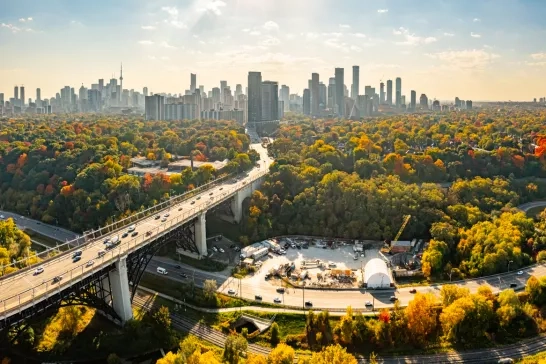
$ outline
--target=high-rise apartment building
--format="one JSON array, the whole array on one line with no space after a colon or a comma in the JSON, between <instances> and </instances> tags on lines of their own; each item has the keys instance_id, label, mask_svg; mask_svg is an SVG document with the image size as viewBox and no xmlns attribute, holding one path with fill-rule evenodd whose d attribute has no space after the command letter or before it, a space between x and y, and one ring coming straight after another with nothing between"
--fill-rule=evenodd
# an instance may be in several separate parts
<instances>
[{"instance_id":1,"label":"high-rise apartment building","mask_svg":"<svg viewBox=\"0 0 546 364\"><path fill-rule=\"evenodd\" d=\"M253 123L260 122L262 119L262 77L260 72L249 72L248 77L248 92L247 90L248 98L248 123L252 124Z\"/></svg>"},{"instance_id":2,"label":"high-rise apartment building","mask_svg":"<svg viewBox=\"0 0 546 364\"><path fill-rule=\"evenodd\" d=\"M24 86L21 86L20 89L20 106L23 107L25 106L25 90Z\"/></svg>"},{"instance_id":3,"label":"high-rise apartment building","mask_svg":"<svg viewBox=\"0 0 546 364\"><path fill-rule=\"evenodd\" d=\"M221 92L219 88L216 87L212 89L212 99L214 104L216 104L220 103L221 99Z\"/></svg>"},{"instance_id":4,"label":"high-rise apartment building","mask_svg":"<svg viewBox=\"0 0 546 364\"><path fill-rule=\"evenodd\" d=\"M425 93L420 96L420 107L423 109L428 110L428 98Z\"/></svg>"},{"instance_id":5,"label":"high-rise apartment building","mask_svg":"<svg viewBox=\"0 0 546 364\"><path fill-rule=\"evenodd\" d=\"M20 87L16 86L14 88L14 98L17 104L17 100L19 99L19 88Z\"/></svg>"},{"instance_id":6,"label":"high-rise apartment building","mask_svg":"<svg viewBox=\"0 0 546 364\"><path fill-rule=\"evenodd\" d=\"M143 94L145 97L148 96L148 89L149 88L145 87L143 89Z\"/></svg>"},{"instance_id":7,"label":"high-rise apartment building","mask_svg":"<svg viewBox=\"0 0 546 364\"><path fill-rule=\"evenodd\" d=\"M461 101L458 96L457 98L456 96L455 101L455 107L461 107Z\"/></svg>"},{"instance_id":8,"label":"high-rise apartment building","mask_svg":"<svg viewBox=\"0 0 546 364\"><path fill-rule=\"evenodd\" d=\"M385 104L385 85L382 81L380 84L380 104Z\"/></svg>"},{"instance_id":9,"label":"high-rise apartment building","mask_svg":"<svg viewBox=\"0 0 546 364\"><path fill-rule=\"evenodd\" d=\"M351 88L351 98L353 98L356 102L359 91L359 66L353 66L352 69L353 75L352 73L353 78Z\"/></svg>"},{"instance_id":10,"label":"high-rise apartment building","mask_svg":"<svg viewBox=\"0 0 546 364\"><path fill-rule=\"evenodd\" d=\"M156 94L157 95L153 95L145 97L145 112L146 120L164 120L165 116L164 112L165 110L164 97Z\"/></svg>"},{"instance_id":11,"label":"high-rise apartment building","mask_svg":"<svg viewBox=\"0 0 546 364\"><path fill-rule=\"evenodd\" d=\"M196 89L196 74L191 73L190 76L190 91L193 93Z\"/></svg>"},{"instance_id":12,"label":"high-rise apartment building","mask_svg":"<svg viewBox=\"0 0 546 364\"><path fill-rule=\"evenodd\" d=\"M411 90L411 94L410 109L413 111L415 111L416 107L416 92L415 90Z\"/></svg>"},{"instance_id":13,"label":"high-rise apartment building","mask_svg":"<svg viewBox=\"0 0 546 364\"><path fill-rule=\"evenodd\" d=\"M400 77L397 77L395 81L396 83L396 89L395 98L396 96L395 103L397 108L399 108L401 105L401 100L402 92L401 94L402 88L402 82Z\"/></svg>"},{"instance_id":14,"label":"high-rise apartment building","mask_svg":"<svg viewBox=\"0 0 546 364\"><path fill-rule=\"evenodd\" d=\"M327 90L326 85L322 82L320 82L319 85L319 109L322 110L327 107Z\"/></svg>"},{"instance_id":15,"label":"high-rise apartment building","mask_svg":"<svg viewBox=\"0 0 546 364\"><path fill-rule=\"evenodd\" d=\"M262 108L262 121L268 121L279 120L278 111L278 83L274 81L263 81L261 86Z\"/></svg>"},{"instance_id":16,"label":"high-rise apartment building","mask_svg":"<svg viewBox=\"0 0 546 364\"><path fill-rule=\"evenodd\" d=\"M223 100L224 98L224 90L227 86L227 81L220 81L220 99Z\"/></svg>"},{"instance_id":17,"label":"high-rise apartment building","mask_svg":"<svg viewBox=\"0 0 546 364\"><path fill-rule=\"evenodd\" d=\"M466 104L465 102L466 108L468 110L472 110L472 101L470 100L466 100Z\"/></svg>"},{"instance_id":18,"label":"high-rise apartment building","mask_svg":"<svg viewBox=\"0 0 546 364\"><path fill-rule=\"evenodd\" d=\"M40 103L41 101L41 90L42 89L38 88L36 90L36 103ZM39 106L41 105L36 105Z\"/></svg>"},{"instance_id":19,"label":"high-rise apartment building","mask_svg":"<svg viewBox=\"0 0 546 364\"><path fill-rule=\"evenodd\" d=\"M392 85L393 86L392 80L387 80L387 85L386 102L387 104L392 106L393 102L392 101L393 89Z\"/></svg>"},{"instance_id":20,"label":"high-rise apartment building","mask_svg":"<svg viewBox=\"0 0 546 364\"><path fill-rule=\"evenodd\" d=\"M310 87L311 107L311 115L316 116L320 115L319 114L319 74L317 73L312 73L311 83Z\"/></svg>"},{"instance_id":21,"label":"high-rise apartment building","mask_svg":"<svg viewBox=\"0 0 546 364\"><path fill-rule=\"evenodd\" d=\"M235 88L234 98L237 100L239 96L243 94L242 89L242 85L240 84L236 84L236 90Z\"/></svg>"},{"instance_id":22,"label":"high-rise apartment building","mask_svg":"<svg viewBox=\"0 0 546 364\"><path fill-rule=\"evenodd\" d=\"M328 99L327 104L328 108L335 111L336 105L336 94L335 79L336 78L333 77L329 78L329 84L327 90L327 97Z\"/></svg>"},{"instance_id":23,"label":"high-rise apartment building","mask_svg":"<svg viewBox=\"0 0 546 364\"><path fill-rule=\"evenodd\" d=\"M4 106L5 101L4 100L4 93L0 93L0 106Z\"/></svg>"},{"instance_id":24,"label":"high-rise apartment building","mask_svg":"<svg viewBox=\"0 0 546 364\"><path fill-rule=\"evenodd\" d=\"M303 90L303 114L306 115L310 115L311 113L311 101L310 90L307 88Z\"/></svg>"},{"instance_id":25,"label":"high-rise apartment building","mask_svg":"<svg viewBox=\"0 0 546 364\"><path fill-rule=\"evenodd\" d=\"M336 98L336 114L341 118L345 117L345 107L344 86L345 88L344 81L344 68L335 68L335 76Z\"/></svg>"},{"instance_id":26,"label":"high-rise apartment building","mask_svg":"<svg viewBox=\"0 0 546 364\"><path fill-rule=\"evenodd\" d=\"M289 97L289 87L286 85L282 85L280 90L279 93L279 100L282 101L283 101L283 108L285 112L288 111L289 111L289 104L290 106Z\"/></svg>"}]
</instances>

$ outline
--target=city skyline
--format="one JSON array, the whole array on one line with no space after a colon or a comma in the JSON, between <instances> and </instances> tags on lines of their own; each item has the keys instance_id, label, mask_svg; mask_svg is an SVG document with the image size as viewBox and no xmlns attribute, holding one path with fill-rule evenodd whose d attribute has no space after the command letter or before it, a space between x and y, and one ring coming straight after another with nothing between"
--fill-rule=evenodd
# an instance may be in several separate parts
<instances>
[{"instance_id":1,"label":"city skyline","mask_svg":"<svg viewBox=\"0 0 546 364\"><path fill-rule=\"evenodd\" d=\"M244 84L249 71L260 71L265 78L290 86L291 93L302 95L312 72L319 74L322 81L333 77L337 67L346 69L345 84L351 88L352 66L359 65L361 95L365 84L379 89L380 82L401 77L404 81L402 93L409 99L409 89L427 93L430 99L451 100L459 94L474 100L531 100L544 94L541 78L546 76L546 48L541 41L546 33L541 21L546 13L546 4L536 1L486 1L475 3L468 1L428 1L415 8L401 0L370 2L348 1L337 3L330 1L263 1L258 4L250 1L195 0L182 4L172 1L150 2L121 0L113 5L102 0L92 4L76 4L60 0L47 3L25 0L4 4L0 20L0 45L7 56L0 68L1 90L7 97L16 85L25 85L28 90L41 89L43 97L51 97L65 85L90 85L100 78L119 77L119 61L124 63L124 88L139 90L146 86L152 92L182 93L188 88L190 72L198 75L197 83L209 90L225 79L229 85Z\"/></svg>"}]
</instances>

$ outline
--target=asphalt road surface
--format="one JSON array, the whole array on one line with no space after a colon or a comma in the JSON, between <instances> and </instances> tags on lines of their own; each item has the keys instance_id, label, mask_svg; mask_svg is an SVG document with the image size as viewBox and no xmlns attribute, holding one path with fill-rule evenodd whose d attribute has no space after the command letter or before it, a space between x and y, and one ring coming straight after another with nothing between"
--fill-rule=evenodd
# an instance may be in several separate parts
<instances>
[{"instance_id":1,"label":"asphalt road surface","mask_svg":"<svg viewBox=\"0 0 546 364\"><path fill-rule=\"evenodd\" d=\"M532 208L539 207L545 207L546 209L546 201L536 201L532 202L529 202L518 206L518 210L519 209L523 211L526 212Z\"/></svg>"},{"instance_id":2,"label":"asphalt road surface","mask_svg":"<svg viewBox=\"0 0 546 364\"><path fill-rule=\"evenodd\" d=\"M9 218L13 218L17 226L21 229L27 228L37 232L52 239L62 242L73 240L79 237L79 235L71 231L58 227L51 225L45 224L39 221L31 219L21 215L6 211L0 210L0 215L5 217L5 219Z\"/></svg>"},{"instance_id":3,"label":"asphalt road surface","mask_svg":"<svg viewBox=\"0 0 546 364\"><path fill-rule=\"evenodd\" d=\"M253 168L245 177L238 181L226 180L210 188L191 198L158 212L157 215L161 215L161 219L156 219L155 214L142 219L135 224L134 229L135 236L129 236L121 240L120 244L100 257L99 252L105 251L104 239L121 236L123 231L113 232L93 241L82 247L82 258L79 262L73 263L71 254L61 255L45 262L42 266L44 270L40 273L28 270L0 279L0 317L11 310L30 305L48 292L70 284L74 280L90 274L102 266L110 264L123 255L141 245L146 241L181 221L185 220L206 209L238 189L244 186L263 174L271 161L267 156L267 152L259 143L251 146L260 153L262 159L260 168ZM62 277L61 282L53 283L54 277ZM150 233L150 237L146 237L146 233Z\"/></svg>"}]
</instances>

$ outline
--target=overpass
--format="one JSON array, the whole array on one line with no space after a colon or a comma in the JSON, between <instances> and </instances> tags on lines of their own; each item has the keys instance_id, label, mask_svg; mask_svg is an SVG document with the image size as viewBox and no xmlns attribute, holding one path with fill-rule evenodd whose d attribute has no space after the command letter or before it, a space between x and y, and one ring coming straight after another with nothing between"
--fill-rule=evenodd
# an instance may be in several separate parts
<instances>
[{"instance_id":1,"label":"overpass","mask_svg":"<svg viewBox=\"0 0 546 364\"><path fill-rule=\"evenodd\" d=\"M224 203L229 203L236 222L242 218L242 202L262 183L272 160L267 156L267 152L259 143L252 146L260 154L261 159L257 166L245 175L238 178L228 176L195 191L178 196L109 226L87 232L67 245L76 247L38 264L24 268L0 278L0 330L21 323L30 318L61 306L82 304L94 307L111 319L122 324L132 318L131 302L144 271L155 253L166 243L175 242L179 251L201 257L207 254L206 237L206 212ZM81 250L81 260L73 262L73 253ZM120 239L116 245L105 244L105 240ZM122 234L129 230L128 236L123 239Z\"/></svg>"}]
</instances>

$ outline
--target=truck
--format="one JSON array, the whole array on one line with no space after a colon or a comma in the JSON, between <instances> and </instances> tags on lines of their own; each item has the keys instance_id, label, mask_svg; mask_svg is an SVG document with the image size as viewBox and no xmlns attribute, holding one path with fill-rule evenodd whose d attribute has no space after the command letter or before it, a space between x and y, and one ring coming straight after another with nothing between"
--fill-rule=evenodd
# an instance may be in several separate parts
<instances>
[{"instance_id":1,"label":"truck","mask_svg":"<svg viewBox=\"0 0 546 364\"><path fill-rule=\"evenodd\" d=\"M268 252L269 252L269 248L265 247L263 248L261 248L252 253L251 257L255 260L261 259L262 257L267 256Z\"/></svg>"}]
</instances>

